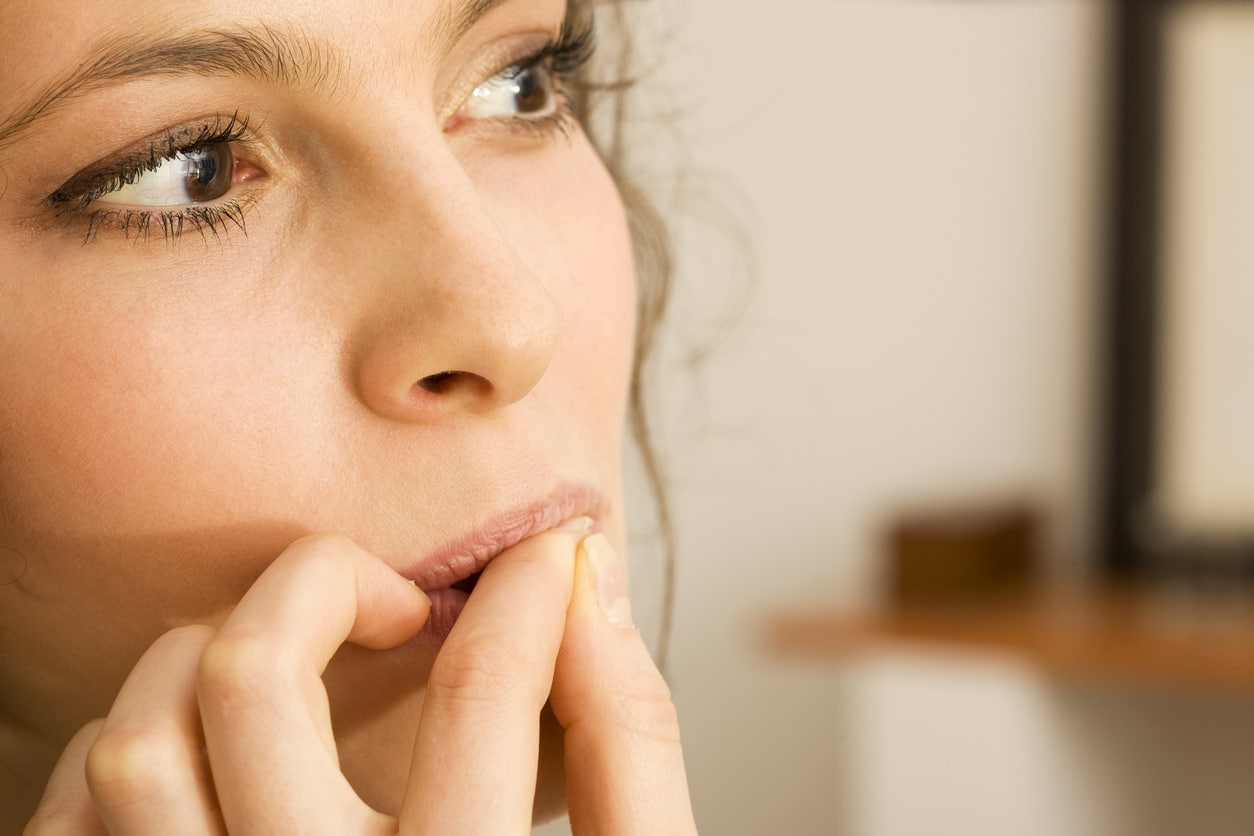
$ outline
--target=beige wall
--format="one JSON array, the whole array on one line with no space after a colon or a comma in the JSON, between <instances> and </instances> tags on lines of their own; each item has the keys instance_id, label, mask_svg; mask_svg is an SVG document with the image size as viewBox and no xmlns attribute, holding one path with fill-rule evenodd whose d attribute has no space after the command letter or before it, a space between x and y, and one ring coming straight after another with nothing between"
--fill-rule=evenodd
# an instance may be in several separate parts
<instances>
[{"instance_id":1,"label":"beige wall","mask_svg":"<svg viewBox=\"0 0 1254 836\"><path fill-rule=\"evenodd\" d=\"M1100 226L1098 186L1102 9L1094 3L777 2L734 13L727 1L699 0L680 13L686 45L667 72L685 117L690 156L741 193L760 263L745 318L691 383L678 373L667 379L666 407L681 413L667 440L677 447L676 500L684 531L674 686L686 722L699 822L716 834L1077 834L1044 814L1065 787L1041 784L1057 755L1038 746L1050 737L1041 698L1011 676L945 668L822 672L773 663L753 647L757 619L774 610L857 603L876 588L875 540L884 516L900 505L1021 493L1037 498L1050 512L1057 554L1077 554L1087 522L1094 312ZM680 334L723 287L717 239L688 225Z\"/></svg>"}]
</instances>

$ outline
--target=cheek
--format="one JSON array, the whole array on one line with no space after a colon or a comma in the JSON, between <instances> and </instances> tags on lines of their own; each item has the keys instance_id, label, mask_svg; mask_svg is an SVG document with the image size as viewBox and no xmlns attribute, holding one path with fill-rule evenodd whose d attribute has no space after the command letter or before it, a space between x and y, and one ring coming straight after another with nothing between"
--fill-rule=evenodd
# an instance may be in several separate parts
<instances>
[{"instance_id":1,"label":"cheek","mask_svg":"<svg viewBox=\"0 0 1254 836\"><path fill-rule=\"evenodd\" d=\"M207 439L253 425L240 419L265 381L249 381L220 359L240 351L238 333L216 333L212 316L157 305L101 287L95 298L67 291L41 306L57 315L12 317L0 324L0 546L24 557L21 582L5 590L0 631L17 636L29 670L60 666L50 681L64 680L64 669L74 670L83 687L55 699L86 701L97 714L132 662L158 632L183 621L212 621L226 599L237 598L276 548L304 532L281 520L257 522L231 510L244 500L232 497L228 468L244 469L250 460L245 448L225 462L210 460ZM78 704L62 707L61 716L84 720ZM234 404L219 396L233 388L239 398Z\"/></svg>"},{"instance_id":2,"label":"cheek","mask_svg":"<svg viewBox=\"0 0 1254 836\"><path fill-rule=\"evenodd\" d=\"M202 619L216 613L225 598L238 597L276 551L306 531L289 518L255 514L260 498L247 487L265 449L285 455L284 442L308 447L300 433L310 431L283 413L289 400L269 398L279 384L281 364L263 362L280 356L267 330L241 319L143 305L95 306L66 304L54 324L26 334L20 349L0 362L0 542L30 555L32 570L23 583L37 596L53 596L65 606L86 611L114 602L163 602L148 614L172 623L179 617ZM293 424L286 434L272 429Z\"/></svg>"},{"instance_id":3,"label":"cheek","mask_svg":"<svg viewBox=\"0 0 1254 836\"><path fill-rule=\"evenodd\" d=\"M562 338L547 379L578 387L574 401L598 413L598 428L621 423L631 371L636 323L636 285L626 218L616 185L589 145L582 144L574 162L565 157L559 167L531 169L531 177L520 185L516 170L506 169L492 175L510 187L499 188L497 204L506 208L496 215L518 253L550 290L562 314Z\"/></svg>"},{"instance_id":4,"label":"cheek","mask_svg":"<svg viewBox=\"0 0 1254 836\"><path fill-rule=\"evenodd\" d=\"M106 528L120 535L150 530L155 522L180 528L195 519L194 509L210 498L226 495L224 465L242 469L264 441L257 431L278 418L265 412L265 396L279 381L267 380L260 356L277 357L266 333L226 319L212 320L141 310L107 314L70 310L41 332L28 334L19 353L0 363L0 485L11 515L35 529L48 528L69 535ZM205 454L216 446L205 442L226 433L235 436L238 458L226 463ZM241 354L259 354L258 362L248 362Z\"/></svg>"}]
</instances>

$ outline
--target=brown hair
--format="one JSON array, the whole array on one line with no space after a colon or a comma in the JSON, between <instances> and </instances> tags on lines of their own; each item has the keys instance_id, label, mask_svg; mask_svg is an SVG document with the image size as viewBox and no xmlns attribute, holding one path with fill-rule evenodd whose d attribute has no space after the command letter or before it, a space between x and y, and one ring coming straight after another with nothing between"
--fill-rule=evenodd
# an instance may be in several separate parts
<instances>
[{"instance_id":1,"label":"brown hair","mask_svg":"<svg viewBox=\"0 0 1254 836\"><path fill-rule=\"evenodd\" d=\"M568 20L579 26L590 19L594 4L613 29L616 40L613 54L581 71L569 83L574 106L620 190L628 220L637 275L637 328L627 420L652 497L662 546L663 574L661 615L656 653L659 667L665 668L673 619L674 559L674 529L666 498L665 476L652 438L646 400L648 367L657 335L668 308L672 271L670 239L659 214L643 190L631 178L624 139L629 105L628 94L634 85L631 70L631 51L622 0L567 0ZM610 111L592 125L589 117L593 110L608 106ZM608 72L608 80L593 78L592 72Z\"/></svg>"}]
</instances>

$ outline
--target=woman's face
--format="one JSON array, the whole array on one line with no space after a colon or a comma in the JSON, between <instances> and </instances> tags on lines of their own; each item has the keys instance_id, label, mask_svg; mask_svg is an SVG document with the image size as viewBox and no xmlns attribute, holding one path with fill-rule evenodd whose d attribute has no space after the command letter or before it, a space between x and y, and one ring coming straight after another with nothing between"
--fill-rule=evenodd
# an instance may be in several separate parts
<instances>
[{"instance_id":1,"label":"woman's face","mask_svg":"<svg viewBox=\"0 0 1254 836\"><path fill-rule=\"evenodd\" d=\"M459 553L488 553L573 515L590 514L621 547L620 435L632 349L634 297L629 243L615 186L550 85L549 69L571 58L556 42L565 12L564 0L398 0L394 2L161 2L119 7L85 0L0 0L0 696L8 758L40 758L47 769L74 728L103 713L136 659L158 635L179 624L220 622L263 569L294 539L312 532L342 533L434 591ZM399 798L426 673L439 647L438 632L382 654L345 646L326 672L344 769L365 799L385 809Z\"/></svg>"}]
</instances>

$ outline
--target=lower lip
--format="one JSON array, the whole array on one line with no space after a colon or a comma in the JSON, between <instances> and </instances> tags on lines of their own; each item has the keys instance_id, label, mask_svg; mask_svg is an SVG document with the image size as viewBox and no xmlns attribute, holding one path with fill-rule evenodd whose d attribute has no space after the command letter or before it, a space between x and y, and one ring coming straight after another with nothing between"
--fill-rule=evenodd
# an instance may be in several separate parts
<instances>
[{"instance_id":1,"label":"lower lip","mask_svg":"<svg viewBox=\"0 0 1254 836\"><path fill-rule=\"evenodd\" d=\"M444 641L463 610L470 594L458 589L446 588L427 593L430 601L430 613L427 621L415 638L438 643Z\"/></svg>"},{"instance_id":2,"label":"lower lip","mask_svg":"<svg viewBox=\"0 0 1254 836\"><path fill-rule=\"evenodd\" d=\"M415 641L439 644L444 642L466 606L470 593L461 589L447 587L426 592L430 605L428 618L423 627L414 638ZM555 527L562 527L574 517L568 515L561 525Z\"/></svg>"}]
</instances>

